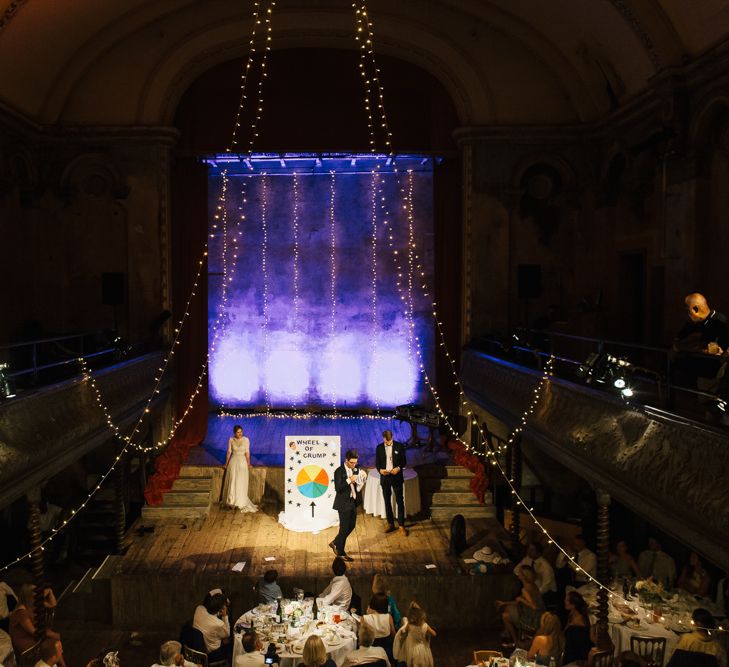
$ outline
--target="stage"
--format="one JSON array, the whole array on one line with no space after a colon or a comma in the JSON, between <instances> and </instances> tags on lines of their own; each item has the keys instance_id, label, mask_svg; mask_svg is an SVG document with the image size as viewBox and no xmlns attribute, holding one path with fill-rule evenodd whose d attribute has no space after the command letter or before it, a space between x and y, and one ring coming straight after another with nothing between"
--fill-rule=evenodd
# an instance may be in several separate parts
<instances>
[{"instance_id":1,"label":"stage","mask_svg":"<svg viewBox=\"0 0 729 667\"><path fill-rule=\"evenodd\" d=\"M283 458L286 435L341 435L343 449L358 448L363 465L371 467L382 430L389 428L403 441L410 435L410 426L391 419L311 419L211 416L206 443L192 450L178 480L195 489L206 479L211 480L210 503L202 517L184 518L180 516L144 514L129 530L129 549L108 565L114 628L159 627L172 621L184 623L208 590L221 586L229 592L237 613L254 606L253 584L271 566L278 570L282 589L290 594L295 585L308 591L322 591L331 577L332 552L328 546L338 530L330 527L316 534L289 531L278 523L278 513L283 507ZM434 624L444 627L483 627L497 621L493 599L509 599L515 580L509 571L472 577L462 559L449 556L449 522L429 519L430 500L444 478L463 470L453 466L447 453L436 446L432 452L424 446L407 450L408 466L417 469L420 480L423 512L409 519L410 535L384 534L384 520L359 511L355 532L348 538L347 551L356 560L347 567L354 589L367 603L373 574L387 574L392 591L403 607L414 597L426 607ZM226 443L234 425L240 423L251 441L252 463L250 497L262 510L250 515L222 508L218 501ZM504 537L503 530L493 518L467 518L470 549L461 556L467 556L490 539ZM232 571L234 564L246 562L242 572ZM199 491L174 491L166 497Z\"/></svg>"}]
</instances>

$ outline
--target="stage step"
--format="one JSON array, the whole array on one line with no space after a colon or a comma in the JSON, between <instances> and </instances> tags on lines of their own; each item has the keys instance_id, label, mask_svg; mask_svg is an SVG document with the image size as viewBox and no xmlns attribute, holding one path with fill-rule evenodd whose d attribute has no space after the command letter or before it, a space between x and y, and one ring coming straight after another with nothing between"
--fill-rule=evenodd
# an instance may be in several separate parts
<instances>
[{"instance_id":1,"label":"stage step","mask_svg":"<svg viewBox=\"0 0 729 667\"><path fill-rule=\"evenodd\" d=\"M214 467L205 465L182 465L180 471L180 477L191 478L207 478L212 479L214 472Z\"/></svg>"},{"instance_id":2,"label":"stage step","mask_svg":"<svg viewBox=\"0 0 729 667\"><path fill-rule=\"evenodd\" d=\"M172 491L209 491L211 486L211 477L196 477L193 476L189 477L180 477L173 482Z\"/></svg>"},{"instance_id":3,"label":"stage step","mask_svg":"<svg viewBox=\"0 0 729 667\"><path fill-rule=\"evenodd\" d=\"M446 465L445 467L447 478L469 479L475 475L467 469L461 466L451 465Z\"/></svg>"},{"instance_id":4,"label":"stage step","mask_svg":"<svg viewBox=\"0 0 729 667\"><path fill-rule=\"evenodd\" d=\"M184 519L203 518L208 514L208 506L202 507L189 507L179 506L179 507L159 505L160 506L151 506L145 505L142 509L142 520Z\"/></svg>"},{"instance_id":5,"label":"stage step","mask_svg":"<svg viewBox=\"0 0 729 667\"><path fill-rule=\"evenodd\" d=\"M467 506L445 505L440 505L432 504L430 510L431 518L435 521L445 521L450 522L455 515L462 514L466 519L473 518L496 518L496 508L492 505L471 505Z\"/></svg>"},{"instance_id":6,"label":"stage step","mask_svg":"<svg viewBox=\"0 0 729 667\"><path fill-rule=\"evenodd\" d=\"M440 485L439 490L445 492L470 492L470 482L473 477L464 477L460 478L456 477L447 477L440 479Z\"/></svg>"},{"instance_id":7,"label":"stage step","mask_svg":"<svg viewBox=\"0 0 729 667\"><path fill-rule=\"evenodd\" d=\"M470 490L457 492L445 491L442 490L435 493L433 499L438 505L448 505L461 506L480 505L477 498Z\"/></svg>"},{"instance_id":8,"label":"stage step","mask_svg":"<svg viewBox=\"0 0 729 667\"><path fill-rule=\"evenodd\" d=\"M201 491L181 491L173 490L166 493L164 497L164 506L183 506L198 507L202 506L207 507L210 499L210 494L209 489Z\"/></svg>"}]
</instances>

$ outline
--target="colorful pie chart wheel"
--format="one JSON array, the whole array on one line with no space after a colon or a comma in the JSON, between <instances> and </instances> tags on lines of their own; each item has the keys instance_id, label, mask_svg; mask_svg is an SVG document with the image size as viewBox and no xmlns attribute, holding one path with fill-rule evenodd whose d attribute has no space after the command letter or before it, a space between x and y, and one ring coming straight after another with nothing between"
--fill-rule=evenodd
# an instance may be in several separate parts
<instances>
[{"instance_id":1,"label":"colorful pie chart wheel","mask_svg":"<svg viewBox=\"0 0 729 667\"><path fill-rule=\"evenodd\" d=\"M299 491L302 495L308 498L317 498L325 494L329 487L330 480L326 471L319 466L313 465L309 465L302 468L297 475L296 480L296 484Z\"/></svg>"}]
</instances>

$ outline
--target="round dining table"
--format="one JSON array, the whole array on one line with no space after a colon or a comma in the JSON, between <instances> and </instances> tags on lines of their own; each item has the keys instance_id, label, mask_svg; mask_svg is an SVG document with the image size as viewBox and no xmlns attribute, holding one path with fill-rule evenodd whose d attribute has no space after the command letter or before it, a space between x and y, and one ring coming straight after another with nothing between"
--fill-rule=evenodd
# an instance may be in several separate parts
<instances>
[{"instance_id":1,"label":"round dining table","mask_svg":"<svg viewBox=\"0 0 729 667\"><path fill-rule=\"evenodd\" d=\"M384 498L380 484L381 475L376 469L368 470L368 475L364 490L363 508L366 513L383 518L387 517ZM417 472L409 467L403 471L404 483L404 503L406 516L413 516L421 512L421 504L419 482ZM395 494L391 493L391 499L394 516L397 517L397 512Z\"/></svg>"},{"instance_id":2,"label":"round dining table","mask_svg":"<svg viewBox=\"0 0 729 667\"><path fill-rule=\"evenodd\" d=\"M319 635L324 643L327 653L338 666L342 665L347 655L357 647L357 622L350 614L337 608L324 606L316 602L319 610L318 619L314 619L312 614L313 600L308 598L302 601L283 600L283 608L288 617L279 624L275 616L277 604L261 605L242 614L236 621L233 648L233 667L235 667L235 657L243 655L242 636L253 625L263 645L261 652L264 655L270 642L277 644L277 654L280 660L279 667L297 667L302 660L303 646L307 638L313 634ZM301 614L294 619L294 613Z\"/></svg>"}]
</instances>

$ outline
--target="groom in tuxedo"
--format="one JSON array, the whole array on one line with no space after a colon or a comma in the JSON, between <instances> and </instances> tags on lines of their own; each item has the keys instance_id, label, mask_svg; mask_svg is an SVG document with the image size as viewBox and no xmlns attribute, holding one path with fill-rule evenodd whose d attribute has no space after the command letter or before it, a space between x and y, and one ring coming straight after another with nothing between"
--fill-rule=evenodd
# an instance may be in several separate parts
<instances>
[{"instance_id":1,"label":"groom in tuxedo","mask_svg":"<svg viewBox=\"0 0 729 667\"><path fill-rule=\"evenodd\" d=\"M362 488L366 474L357 467L358 459L358 454L356 450L348 450L345 455L345 462L335 470L334 477L335 497L333 508L339 512L339 531L336 537L329 545L336 555L347 561L354 561L346 552L345 546L347 538L354 529L356 524L356 509L358 502L357 492Z\"/></svg>"},{"instance_id":2,"label":"groom in tuxedo","mask_svg":"<svg viewBox=\"0 0 729 667\"><path fill-rule=\"evenodd\" d=\"M402 444L393 440L393 436L391 430L384 430L383 435L383 442L378 445L376 451L376 467L380 474L380 483L384 498L387 521L385 532L389 533L395 530L391 495L394 491L397 506L399 530L405 537L410 533L405 527L404 488L404 481L403 470L406 464L405 448Z\"/></svg>"}]
</instances>

